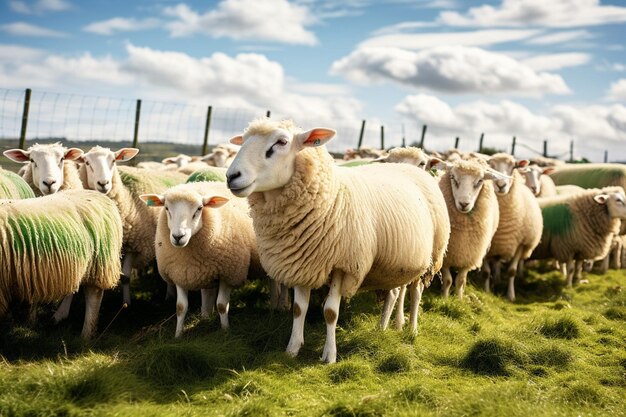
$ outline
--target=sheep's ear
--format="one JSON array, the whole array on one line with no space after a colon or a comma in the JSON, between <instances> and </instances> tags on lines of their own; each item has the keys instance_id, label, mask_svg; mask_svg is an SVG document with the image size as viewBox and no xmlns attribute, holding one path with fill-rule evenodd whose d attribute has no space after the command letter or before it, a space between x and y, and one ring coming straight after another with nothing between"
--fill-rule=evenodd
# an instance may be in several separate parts
<instances>
[{"instance_id":1,"label":"sheep's ear","mask_svg":"<svg viewBox=\"0 0 626 417\"><path fill-rule=\"evenodd\" d=\"M21 149L11 149L3 152L4 155L11 160L15 162L22 163L26 163L30 161L30 157L29 156L30 152L29 151L25 151Z\"/></svg>"},{"instance_id":2,"label":"sheep's ear","mask_svg":"<svg viewBox=\"0 0 626 417\"><path fill-rule=\"evenodd\" d=\"M547 175L548 175L556 170L555 169L554 167L548 167L543 169L542 174Z\"/></svg>"},{"instance_id":3,"label":"sheep's ear","mask_svg":"<svg viewBox=\"0 0 626 417\"><path fill-rule=\"evenodd\" d=\"M531 171L532 170L528 167L519 167L521 168L517 168L520 173L525 174Z\"/></svg>"},{"instance_id":4,"label":"sheep's ear","mask_svg":"<svg viewBox=\"0 0 626 417\"><path fill-rule=\"evenodd\" d=\"M309 147L316 147L324 145L326 143L336 135L336 131L332 129L324 128L314 128L314 129L294 135L294 139L300 150Z\"/></svg>"},{"instance_id":5,"label":"sheep's ear","mask_svg":"<svg viewBox=\"0 0 626 417\"><path fill-rule=\"evenodd\" d=\"M242 135L238 135L233 137L228 141L232 144L237 145L242 145L244 141Z\"/></svg>"},{"instance_id":6,"label":"sheep's ear","mask_svg":"<svg viewBox=\"0 0 626 417\"><path fill-rule=\"evenodd\" d=\"M168 158L164 158L161 162L164 164L169 164L174 163L176 162L174 157L166 157Z\"/></svg>"},{"instance_id":7,"label":"sheep's ear","mask_svg":"<svg viewBox=\"0 0 626 417\"><path fill-rule=\"evenodd\" d=\"M430 158L426 166L426 170L429 171L433 169L440 170L446 170L451 168L452 164L449 163L438 158Z\"/></svg>"},{"instance_id":8,"label":"sheep's ear","mask_svg":"<svg viewBox=\"0 0 626 417\"><path fill-rule=\"evenodd\" d=\"M211 197L203 197L203 204L205 207L218 208L226 204L229 200L228 198L220 196L213 196Z\"/></svg>"},{"instance_id":9,"label":"sheep's ear","mask_svg":"<svg viewBox=\"0 0 626 417\"><path fill-rule=\"evenodd\" d=\"M81 149L77 148L70 148L66 151L64 156L66 160L72 160L72 161L76 160L82 156L83 155L83 151Z\"/></svg>"},{"instance_id":10,"label":"sheep's ear","mask_svg":"<svg viewBox=\"0 0 626 417\"><path fill-rule=\"evenodd\" d=\"M115 152L115 160L121 162L127 161L131 159L137 155L139 151L139 149L135 148L122 148Z\"/></svg>"},{"instance_id":11,"label":"sheep's ear","mask_svg":"<svg viewBox=\"0 0 626 417\"><path fill-rule=\"evenodd\" d=\"M380 156L372 161L373 162L382 163L386 163L389 156L390 155L386 155L384 156Z\"/></svg>"},{"instance_id":12,"label":"sheep's ear","mask_svg":"<svg viewBox=\"0 0 626 417\"><path fill-rule=\"evenodd\" d=\"M517 161L516 166L516 167L520 168L525 167L528 165L529 165L529 160L525 159L524 159Z\"/></svg>"},{"instance_id":13,"label":"sheep's ear","mask_svg":"<svg viewBox=\"0 0 626 417\"><path fill-rule=\"evenodd\" d=\"M607 194L600 194L595 196L594 197L594 201L599 204L601 205L606 204L609 198L609 195Z\"/></svg>"},{"instance_id":14,"label":"sheep's ear","mask_svg":"<svg viewBox=\"0 0 626 417\"><path fill-rule=\"evenodd\" d=\"M160 207L164 205L164 198L162 195L152 194L144 194L139 196L140 199L145 202L147 206L152 207Z\"/></svg>"},{"instance_id":15,"label":"sheep's ear","mask_svg":"<svg viewBox=\"0 0 626 417\"><path fill-rule=\"evenodd\" d=\"M483 178L485 180L495 180L493 181L502 180L509 180L513 178L495 170L491 169L486 169Z\"/></svg>"}]
</instances>

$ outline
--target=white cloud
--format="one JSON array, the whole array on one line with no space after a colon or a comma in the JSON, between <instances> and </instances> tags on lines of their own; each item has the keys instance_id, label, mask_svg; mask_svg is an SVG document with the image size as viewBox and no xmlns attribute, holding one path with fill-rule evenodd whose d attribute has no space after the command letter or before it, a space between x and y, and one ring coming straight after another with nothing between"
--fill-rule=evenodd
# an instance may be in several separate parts
<instances>
[{"instance_id":1,"label":"white cloud","mask_svg":"<svg viewBox=\"0 0 626 417\"><path fill-rule=\"evenodd\" d=\"M62 32L38 26L23 22L16 22L12 23L0 25L0 30L14 36L39 37L65 37L68 35Z\"/></svg>"},{"instance_id":2,"label":"white cloud","mask_svg":"<svg viewBox=\"0 0 626 417\"><path fill-rule=\"evenodd\" d=\"M62 0L40 0L33 2L29 2L17 0L13 0L9 2L9 6L14 12L25 14L42 14L48 12L58 12L68 10L72 8L72 6L68 1Z\"/></svg>"},{"instance_id":3,"label":"white cloud","mask_svg":"<svg viewBox=\"0 0 626 417\"><path fill-rule=\"evenodd\" d=\"M613 63L603 60L600 64L595 67L597 71L612 72L626 72L626 64L613 62Z\"/></svg>"},{"instance_id":4,"label":"white cloud","mask_svg":"<svg viewBox=\"0 0 626 417\"><path fill-rule=\"evenodd\" d=\"M428 33L400 33L377 36L367 39L358 46L363 47L392 47L410 50L416 50L438 46L485 46L527 39L542 32L538 30L478 30L480 31L458 32Z\"/></svg>"},{"instance_id":5,"label":"white cloud","mask_svg":"<svg viewBox=\"0 0 626 417\"><path fill-rule=\"evenodd\" d=\"M391 81L412 87L452 93L478 93L483 94L506 93L531 96L540 96L546 94L566 94L570 92L565 82L559 75L543 72L537 72L528 66L510 57L480 49L456 46L458 47L438 47L415 52L394 48L361 48L332 64L331 74L341 75L354 82L365 83Z\"/></svg>"},{"instance_id":6,"label":"white cloud","mask_svg":"<svg viewBox=\"0 0 626 417\"><path fill-rule=\"evenodd\" d=\"M626 22L626 7L601 5L599 0L503 0L499 6L484 5L471 8L465 13L460 13L453 11L445 11L440 14L437 20L443 24L451 26L474 27L524 27L530 25L548 27L571 27L597 25Z\"/></svg>"},{"instance_id":7,"label":"white cloud","mask_svg":"<svg viewBox=\"0 0 626 417\"><path fill-rule=\"evenodd\" d=\"M608 93L608 97L610 100L621 101L626 101L626 79L622 78L611 84Z\"/></svg>"},{"instance_id":8,"label":"white cloud","mask_svg":"<svg viewBox=\"0 0 626 417\"><path fill-rule=\"evenodd\" d=\"M570 140L574 141L577 154L599 160L605 148L609 149L614 158L626 158L625 146L626 140L626 109L623 105L601 106L596 105L590 106L557 105L540 114L533 112L521 104L506 100L495 103L477 101L460 104L453 107L436 97L422 94L407 96L394 110L407 119L428 125L427 147L430 141L431 149L435 143L441 143L440 149L453 146L450 138L457 136L461 138L461 148L467 150L476 150L480 133L485 133L485 146L509 150L512 137L517 136L518 143L540 152L543 139L549 140L549 153L562 155L567 153ZM518 146L517 153L531 155L526 147Z\"/></svg>"},{"instance_id":9,"label":"white cloud","mask_svg":"<svg viewBox=\"0 0 626 417\"><path fill-rule=\"evenodd\" d=\"M6 62L10 60L18 61L19 62L32 60L43 55L42 51L38 49L16 45L4 44L0 44L0 63Z\"/></svg>"},{"instance_id":10,"label":"white cloud","mask_svg":"<svg viewBox=\"0 0 626 417\"><path fill-rule=\"evenodd\" d=\"M592 56L585 53L560 53L558 54L551 54L534 56L521 60L521 62L536 71L551 71L569 67L572 67L584 65L591 61Z\"/></svg>"},{"instance_id":11,"label":"white cloud","mask_svg":"<svg viewBox=\"0 0 626 417\"><path fill-rule=\"evenodd\" d=\"M149 18L141 19L116 17L109 19L91 23L83 28L83 30L102 35L111 35L117 32L123 32L138 31L155 28L161 23L157 18Z\"/></svg>"},{"instance_id":12,"label":"white cloud","mask_svg":"<svg viewBox=\"0 0 626 417\"><path fill-rule=\"evenodd\" d=\"M234 39L258 40L279 42L293 44L316 45L318 41L314 33L305 28L318 22L306 6L289 3L287 0L270 0L266 1L248 0L222 0L215 8L202 14L195 11L185 4L179 4L173 7L166 8L164 14L176 19L166 25L172 37L178 37L189 36L198 33L204 34L214 37L228 37Z\"/></svg>"},{"instance_id":13,"label":"white cloud","mask_svg":"<svg viewBox=\"0 0 626 417\"><path fill-rule=\"evenodd\" d=\"M556 44L578 40L587 40L593 38L592 34L586 30L574 30L572 31L562 31L536 37L527 41L528 44L537 45L549 45Z\"/></svg>"}]
</instances>

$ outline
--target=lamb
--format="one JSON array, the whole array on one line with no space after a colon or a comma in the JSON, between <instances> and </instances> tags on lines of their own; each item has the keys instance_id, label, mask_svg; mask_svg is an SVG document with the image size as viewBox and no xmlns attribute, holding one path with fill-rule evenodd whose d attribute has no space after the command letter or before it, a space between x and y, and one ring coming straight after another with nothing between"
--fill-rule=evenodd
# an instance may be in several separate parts
<instances>
[{"instance_id":1,"label":"lamb","mask_svg":"<svg viewBox=\"0 0 626 417\"><path fill-rule=\"evenodd\" d=\"M304 341L304 323L311 290L329 283L330 289L324 307L327 335L322 360L335 363L337 355L335 333L341 297L352 297L358 289L378 289L391 290L412 282L415 318L422 289L441 267L450 231L444 200L435 180L424 171L406 164L373 164L352 168L337 167L323 145L336 135L334 129L318 128L303 132L290 121L278 121L262 118L251 122L243 135L234 137L230 142L243 145L227 172L227 185L234 195L248 198L261 264L271 278L294 287L293 329L286 353L296 357ZM394 300L388 295L385 311L390 315Z\"/></svg>"},{"instance_id":2,"label":"lamb","mask_svg":"<svg viewBox=\"0 0 626 417\"><path fill-rule=\"evenodd\" d=\"M468 272L481 266L482 261L487 253L499 223L499 210L498 201L491 180L505 180L510 178L500 173L494 171L475 161L464 161L460 160L453 163L438 161L434 167L445 169L446 173L442 176L439 185L446 203L451 225L451 233L446 255L444 259L442 268L443 296L448 297L452 281L451 268L458 269L455 286L457 296L462 299Z\"/></svg>"},{"instance_id":3,"label":"lamb","mask_svg":"<svg viewBox=\"0 0 626 417\"><path fill-rule=\"evenodd\" d=\"M79 178L76 165L70 161L76 160L83 154L82 150L75 148L67 148L58 142L53 144L36 144L30 147L26 151L19 149L13 149L5 151L4 155L13 161L26 164L23 176L24 180L30 185L36 196L46 195L55 193L60 190L75 189L83 189L82 184Z\"/></svg>"},{"instance_id":4,"label":"lamb","mask_svg":"<svg viewBox=\"0 0 626 417\"><path fill-rule=\"evenodd\" d=\"M86 339L92 336L97 326L98 313L104 290L114 287L120 278L120 264L119 260L122 242L122 228L121 219L113 203L107 198L96 192L83 190L69 190L36 199L12 200L0 200L0 234L3 242L0 254L0 316L6 315L11 299L30 303L55 301L78 290L79 285L83 284L86 300L86 309L82 335Z\"/></svg>"},{"instance_id":5,"label":"lamb","mask_svg":"<svg viewBox=\"0 0 626 417\"><path fill-rule=\"evenodd\" d=\"M626 198L623 187L606 187L602 189L592 189L578 194L539 199L544 221L543 232L540 245L536 248L532 255L533 259L543 259L554 258L563 265L569 265L569 270L566 277L568 287L572 287L574 271L571 263L576 262L576 270L581 268L583 260L603 258L608 253L614 236L619 234L620 219L626 219Z\"/></svg>"},{"instance_id":6,"label":"lamb","mask_svg":"<svg viewBox=\"0 0 626 417\"><path fill-rule=\"evenodd\" d=\"M35 197L34 193L28 183L27 183L18 175L10 171L0 168L0 199L20 199L33 198Z\"/></svg>"},{"instance_id":7,"label":"lamb","mask_svg":"<svg viewBox=\"0 0 626 417\"><path fill-rule=\"evenodd\" d=\"M211 293L215 282L220 283L217 295L217 307L222 329L229 328L228 314L230 294L233 288L244 284L248 275L253 276L264 277L259 261L256 249L256 241L246 201L239 199L229 202L230 193L224 182L196 182L176 186L168 190L162 195L150 194L140 196L150 207L166 207L160 211L156 233L155 246L158 268L162 277L171 281L176 285L177 293L176 312L177 316L176 337L181 337L188 305L187 291L192 290L202 290L203 305L202 316L210 315L210 306L215 304L215 292Z\"/></svg>"},{"instance_id":8,"label":"lamb","mask_svg":"<svg viewBox=\"0 0 626 417\"><path fill-rule=\"evenodd\" d=\"M549 167L543 168L537 165L530 165L518 169L520 173L524 175L525 183L526 185L536 197L548 197L557 195L556 185L552 179L547 175L554 171L554 167Z\"/></svg>"},{"instance_id":9,"label":"lamb","mask_svg":"<svg viewBox=\"0 0 626 417\"><path fill-rule=\"evenodd\" d=\"M157 221L157 212L148 208L139 197L143 193L162 193L168 188L184 182L187 177L177 172L161 171L152 171L130 167L118 168L117 163L131 160L139 151L134 148L123 148L114 152L107 148L96 146L90 150L81 157L82 165L79 173L86 188L98 191L106 195L113 200L118 209L123 221L123 252L122 281L124 302L130 305L130 295L129 282L132 268L142 269L149 265L155 258L154 243Z\"/></svg>"},{"instance_id":10,"label":"lamb","mask_svg":"<svg viewBox=\"0 0 626 417\"><path fill-rule=\"evenodd\" d=\"M513 168L527 166L528 160L522 160L517 163L513 156L503 153L496 153L488 161L490 166L501 173L513 177L507 180L499 179L495 181L495 189L498 200L500 215L499 223L483 265L485 277L485 290L489 291L489 287L491 271L490 260L494 263L497 277L501 262L511 262L507 271L508 283L507 297L511 302L515 301L515 292L514 283L519 263L529 257L541 238L543 222L539 205L529 188L524 185L521 174Z\"/></svg>"}]
</instances>

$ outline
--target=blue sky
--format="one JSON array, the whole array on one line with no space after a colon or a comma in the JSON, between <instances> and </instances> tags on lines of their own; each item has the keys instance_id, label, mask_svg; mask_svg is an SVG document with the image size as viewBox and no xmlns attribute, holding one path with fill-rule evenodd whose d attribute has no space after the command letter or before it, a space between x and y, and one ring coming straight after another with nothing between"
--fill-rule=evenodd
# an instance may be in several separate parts
<instances>
[{"instance_id":1,"label":"blue sky","mask_svg":"<svg viewBox=\"0 0 626 417\"><path fill-rule=\"evenodd\" d=\"M541 140L549 138L555 154L568 150L570 140L575 141L577 153L598 161L606 148L613 159L626 160L626 2L602 0L501 0L481 1L439 0L378 2L366 0L304 0L138 1L10 0L3 3L0 18L0 87L14 89L30 87L36 90L194 103L255 110L271 109L278 114L293 117L302 124L349 125L362 118L389 125L390 142L399 140L398 127L404 125L410 137L425 122L434 148L449 148L453 137L476 138L485 131L489 146L507 148L513 134L530 147L540 149Z\"/></svg>"}]
</instances>

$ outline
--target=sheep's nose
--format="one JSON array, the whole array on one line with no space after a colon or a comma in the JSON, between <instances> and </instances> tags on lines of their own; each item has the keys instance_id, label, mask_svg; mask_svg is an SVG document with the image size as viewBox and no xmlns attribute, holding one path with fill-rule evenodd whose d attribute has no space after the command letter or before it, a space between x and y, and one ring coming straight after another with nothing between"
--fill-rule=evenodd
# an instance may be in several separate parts
<instances>
[{"instance_id":1,"label":"sheep's nose","mask_svg":"<svg viewBox=\"0 0 626 417\"><path fill-rule=\"evenodd\" d=\"M537 194L537 187L530 187L532 192L534 193L532 194Z\"/></svg>"},{"instance_id":2,"label":"sheep's nose","mask_svg":"<svg viewBox=\"0 0 626 417\"><path fill-rule=\"evenodd\" d=\"M104 187L109 184L109 181L107 180L103 181L97 181L97 184L101 186L102 187Z\"/></svg>"},{"instance_id":3,"label":"sheep's nose","mask_svg":"<svg viewBox=\"0 0 626 417\"><path fill-rule=\"evenodd\" d=\"M465 202L459 202L460 207L464 210L468 207L469 203Z\"/></svg>"},{"instance_id":4,"label":"sheep's nose","mask_svg":"<svg viewBox=\"0 0 626 417\"><path fill-rule=\"evenodd\" d=\"M56 180L50 179L49 179L45 181L42 181L44 185L45 185L49 188L54 184L56 183Z\"/></svg>"},{"instance_id":5,"label":"sheep's nose","mask_svg":"<svg viewBox=\"0 0 626 417\"><path fill-rule=\"evenodd\" d=\"M175 241L177 244L181 242L180 241L186 234L184 233L179 235L174 235L173 233L172 237Z\"/></svg>"},{"instance_id":6,"label":"sheep's nose","mask_svg":"<svg viewBox=\"0 0 626 417\"><path fill-rule=\"evenodd\" d=\"M227 185L230 187L232 181L242 176L240 170L229 175L227 175Z\"/></svg>"}]
</instances>

